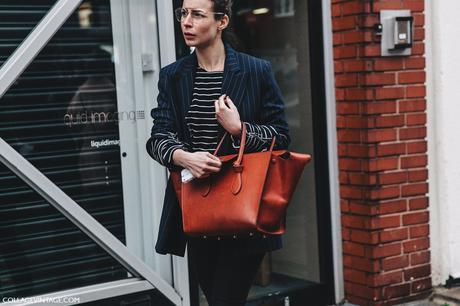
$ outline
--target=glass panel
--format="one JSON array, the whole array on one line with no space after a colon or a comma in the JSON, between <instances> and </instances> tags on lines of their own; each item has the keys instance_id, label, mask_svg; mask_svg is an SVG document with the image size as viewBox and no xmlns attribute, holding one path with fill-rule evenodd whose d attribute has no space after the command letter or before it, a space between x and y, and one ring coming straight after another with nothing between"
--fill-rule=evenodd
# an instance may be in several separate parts
<instances>
[{"instance_id":1,"label":"glass panel","mask_svg":"<svg viewBox=\"0 0 460 306\"><path fill-rule=\"evenodd\" d=\"M286 113L292 140L290 150L297 152L312 153L314 148L313 140L309 42L308 13L307 1L280 0L270 1L235 1L233 7L233 26L237 39L235 47L240 51L269 60L278 83L285 99ZM287 222L287 231L283 238L283 249L267 254L260 268L253 287L249 295L249 301L255 301L263 297L272 296L272 303L286 303L282 294L308 288L319 282L319 254L315 186L314 159L305 170L288 209ZM180 57L189 53L180 33L180 29L176 22L176 54ZM206 305L204 295L200 294L200 305Z\"/></svg>"},{"instance_id":2,"label":"glass panel","mask_svg":"<svg viewBox=\"0 0 460 306\"><path fill-rule=\"evenodd\" d=\"M0 239L0 302L4 298L19 298L42 294L89 285L128 278L127 271L84 233L67 219L57 210L2 164L0 164L0 230L1 234ZM114 210L110 213L105 212L99 207L93 205L87 208L93 213L103 219L106 226L119 240L124 238L124 230L121 224L115 220L118 212Z\"/></svg>"},{"instance_id":3,"label":"glass panel","mask_svg":"<svg viewBox=\"0 0 460 306\"><path fill-rule=\"evenodd\" d=\"M101 223L109 228L108 224L116 223L117 227L124 227L123 199L121 173L117 106L111 23L110 0L84 1L16 82L0 100L0 136L4 139ZM55 1L42 1L30 3L26 8L16 8L24 11L38 7L51 6ZM122 242L125 242L124 228L119 236Z\"/></svg>"},{"instance_id":4,"label":"glass panel","mask_svg":"<svg viewBox=\"0 0 460 306\"><path fill-rule=\"evenodd\" d=\"M32 1L28 0L2 0L0 3L0 67L33 29L38 22L43 18L55 2L55 0L36 0Z\"/></svg>"},{"instance_id":5,"label":"glass panel","mask_svg":"<svg viewBox=\"0 0 460 306\"><path fill-rule=\"evenodd\" d=\"M286 113L292 140L289 150L313 154L312 107L310 81L310 68L308 14L307 1L282 0L262 1L234 2L234 29L240 41L240 48L245 52L270 61L276 78L285 98ZM283 249L272 253L265 260L260 272L259 284L267 285L287 291L291 289L310 285L308 281L319 282L319 250L317 238L317 225L314 164L314 159L306 168L288 209L287 224L287 231L283 238ZM254 288L253 295L258 291L268 291L261 288Z\"/></svg>"}]
</instances>

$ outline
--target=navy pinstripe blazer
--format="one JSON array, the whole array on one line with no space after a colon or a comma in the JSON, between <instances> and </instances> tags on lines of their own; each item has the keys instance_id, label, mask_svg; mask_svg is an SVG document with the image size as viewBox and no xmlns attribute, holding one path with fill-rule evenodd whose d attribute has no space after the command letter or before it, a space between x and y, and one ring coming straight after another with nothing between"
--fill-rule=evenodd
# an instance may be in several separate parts
<instances>
[{"instance_id":1,"label":"navy pinstripe blazer","mask_svg":"<svg viewBox=\"0 0 460 306\"><path fill-rule=\"evenodd\" d=\"M287 148L290 142L289 131L284 112L284 104L281 92L276 82L269 62L234 50L226 43L225 50L226 55L222 87L222 94L227 94L234 102L239 111L240 117L247 127L247 143L246 152L259 151L268 148L271 141L272 135L276 135L275 149L282 149ZM194 77L197 65L196 53L193 53L161 69L158 84L159 91L158 98L158 106L151 111L153 122L151 136L146 145L149 155L161 164L170 169L178 168L172 162L172 153L179 148L189 151L190 135L185 122L185 117L192 99ZM161 254L174 254L180 256L184 255L187 238L182 229L181 211L170 180L168 180L156 246L156 251ZM223 241L229 252L244 252L267 251L281 248L281 236L271 236L266 238L257 237ZM234 153L239 146L238 139L228 137L222 147L220 154L224 155ZM226 131L219 125L219 139Z\"/></svg>"}]
</instances>

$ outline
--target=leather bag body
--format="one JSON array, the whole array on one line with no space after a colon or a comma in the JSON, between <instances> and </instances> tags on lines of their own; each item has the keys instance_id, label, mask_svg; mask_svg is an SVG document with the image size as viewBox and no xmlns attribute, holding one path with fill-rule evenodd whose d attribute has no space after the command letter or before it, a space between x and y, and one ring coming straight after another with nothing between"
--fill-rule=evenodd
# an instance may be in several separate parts
<instances>
[{"instance_id":1,"label":"leather bag body","mask_svg":"<svg viewBox=\"0 0 460 306\"><path fill-rule=\"evenodd\" d=\"M181 183L180 172L171 172L172 181L182 209L183 227L184 232L191 236L232 236L257 232L267 234L281 234L285 232L285 219L287 207L305 166L312 159L309 154L296 153L285 150L273 150L275 139L273 139L269 150L267 151L244 154L246 135L244 123L239 153L219 157L222 163L221 170L205 178L195 179L187 183ZM225 134L214 153L216 156L225 136Z\"/></svg>"}]
</instances>

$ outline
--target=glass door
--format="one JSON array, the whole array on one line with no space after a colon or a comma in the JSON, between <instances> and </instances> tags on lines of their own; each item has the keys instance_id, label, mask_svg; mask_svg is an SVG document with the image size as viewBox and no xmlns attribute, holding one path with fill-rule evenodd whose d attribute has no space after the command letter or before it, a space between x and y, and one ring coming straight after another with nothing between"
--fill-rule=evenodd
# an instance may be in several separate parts
<instances>
[{"instance_id":1,"label":"glass door","mask_svg":"<svg viewBox=\"0 0 460 306\"><path fill-rule=\"evenodd\" d=\"M145 151L145 143L150 133L151 120L146 115L156 102L156 83L160 66L157 8L155 0L72 0L7 1L0 3L0 32L5 33L0 40L1 84L14 81L0 98L0 156L6 167L0 168L0 227L2 231L0 245L15 246L14 250L3 252L0 282L0 297L8 297L17 291L22 295L48 295L61 290L73 290L85 286L97 286L106 298L154 289L180 305L188 305L188 278L177 281L186 272L186 261L156 254L153 248L161 210L166 173L152 162ZM63 215L90 236L80 235L74 226L70 226ZM138 283L112 283L135 277ZM3 276L28 275L17 281ZM83 302L96 298L94 293L89 293ZM22 256L28 260L26 264L19 260ZM72 261L67 256L74 249ZM27 167L20 169L21 159ZM25 188L25 181L33 188ZM21 63L31 63L21 68ZM60 210L51 209L51 204ZM20 52L12 53L18 47ZM42 262L46 255L46 265Z\"/></svg>"},{"instance_id":2,"label":"glass door","mask_svg":"<svg viewBox=\"0 0 460 306\"><path fill-rule=\"evenodd\" d=\"M327 147L324 143L326 127L322 38L322 10L320 1L271 0L267 1L235 1L233 7L232 26L236 36L235 49L270 61L276 79L282 91L285 101L285 109L292 139L290 150L312 154L313 160L306 168L288 209L286 233L283 237L283 249L266 254L248 297L248 305L322 305L334 303L333 271L329 191L328 177L324 169L328 169ZM181 56L188 53L178 26L176 28L177 55ZM203 294L199 292L195 305L207 305Z\"/></svg>"}]
</instances>

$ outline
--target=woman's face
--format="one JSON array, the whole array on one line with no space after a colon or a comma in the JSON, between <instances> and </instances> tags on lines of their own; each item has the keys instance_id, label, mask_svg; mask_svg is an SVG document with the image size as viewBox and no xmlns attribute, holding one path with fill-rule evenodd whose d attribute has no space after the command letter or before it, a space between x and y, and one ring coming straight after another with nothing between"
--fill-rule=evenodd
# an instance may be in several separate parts
<instances>
[{"instance_id":1,"label":"woman's face","mask_svg":"<svg viewBox=\"0 0 460 306\"><path fill-rule=\"evenodd\" d=\"M184 0L183 3L182 8L187 10L189 14L183 14L181 25L182 32L187 46L200 48L210 45L218 39L221 39L221 35L222 29L226 27L228 23L228 18L226 15L218 20L214 17L213 4L212 0ZM218 14L217 17L221 17Z\"/></svg>"}]
</instances>

